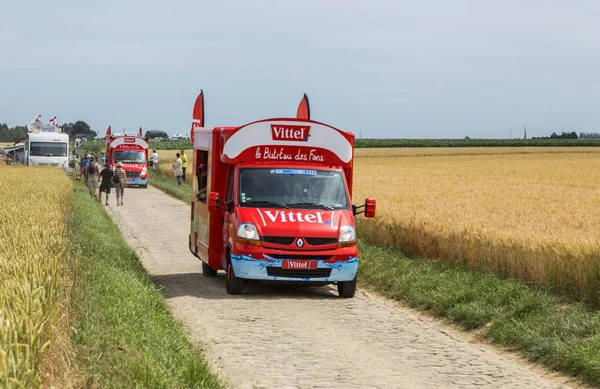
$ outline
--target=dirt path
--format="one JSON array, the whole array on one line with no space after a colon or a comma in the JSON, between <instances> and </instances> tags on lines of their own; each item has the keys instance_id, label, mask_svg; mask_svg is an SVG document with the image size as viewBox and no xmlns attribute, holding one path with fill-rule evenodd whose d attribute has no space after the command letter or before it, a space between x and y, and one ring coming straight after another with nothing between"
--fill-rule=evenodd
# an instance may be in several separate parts
<instances>
[{"instance_id":1,"label":"dirt path","mask_svg":"<svg viewBox=\"0 0 600 389\"><path fill-rule=\"evenodd\" d=\"M145 267L156 283L162 285L175 316L184 323L193 341L201 344L214 368L226 377L231 388L510 388L566 388L565 380L542 373L488 347L470 341L462 334L442 327L432 320L362 291L353 299L339 299L332 287L294 287L249 284L242 296L226 295L223 274L211 279L201 276L201 262L188 252L189 206L168 196L155 188L126 190L125 207L115 207L114 196L108 210L120 227L129 243L140 256Z\"/></svg>"}]
</instances>

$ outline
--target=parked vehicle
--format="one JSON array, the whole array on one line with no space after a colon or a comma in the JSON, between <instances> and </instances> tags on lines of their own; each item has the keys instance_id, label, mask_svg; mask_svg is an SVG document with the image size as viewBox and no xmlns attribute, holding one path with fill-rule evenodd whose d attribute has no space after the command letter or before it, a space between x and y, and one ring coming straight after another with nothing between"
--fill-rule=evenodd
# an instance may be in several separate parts
<instances>
[{"instance_id":1,"label":"parked vehicle","mask_svg":"<svg viewBox=\"0 0 600 389\"><path fill-rule=\"evenodd\" d=\"M110 125L105 135L106 149L105 158L112 163L114 168L118 162L122 162L127 178L127 186L138 186L146 188L148 183L148 139L143 137L142 132L142 128L140 128L138 134L133 135L124 133L112 134Z\"/></svg>"},{"instance_id":2,"label":"parked vehicle","mask_svg":"<svg viewBox=\"0 0 600 389\"><path fill-rule=\"evenodd\" d=\"M354 216L361 213L374 218L376 205L375 199L366 199L362 206L352 205L352 194L354 135L329 125L311 120L306 95L301 104L296 118L265 119L237 127L204 127L203 98L202 92L196 103L193 120L193 167L196 177L193 183L189 245L190 251L202 261L204 276L215 276L218 270L226 270L226 291L231 294L242 293L245 281L254 280L301 281L312 283L335 283L341 297L353 297L356 289L359 254L357 249Z\"/></svg>"},{"instance_id":3,"label":"parked vehicle","mask_svg":"<svg viewBox=\"0 0 600 389\"><path fill-rule=\"evenodd\" d=\"M21 143L17 143L13 146L5 149L14 162L29 166L57 166L67 170L69 167L69 138L68 134L62 132L61 128L55 125L44 126L41 121L37 121L28 127L28 131L27 138Z\"/></svg>"}]
</instances>

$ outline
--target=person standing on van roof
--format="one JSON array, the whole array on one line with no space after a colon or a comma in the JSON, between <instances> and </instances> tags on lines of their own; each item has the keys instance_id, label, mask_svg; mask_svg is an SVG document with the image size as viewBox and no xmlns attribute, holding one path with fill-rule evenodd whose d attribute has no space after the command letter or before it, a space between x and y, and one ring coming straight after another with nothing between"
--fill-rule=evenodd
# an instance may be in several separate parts
<instances>
[{"instance_id":1,"label":"person standing on van roof","mask_svg":"<svg viewBox=\"0 0 600 389\"><path fill-rule=\"evenodd\" d=\"M158 154L156 150L154 148L151 158L152 163L153 171L156 171L158 166Z\"/></svg>"},{"instance_id":2,"label":"person standing on van roof","mask_svg":"<svg viewBox=\"0 0 600 389\"><path fill-rule=\"evenodd\" d=\"M184 182L186 179L187 158L187 157L185 154L183 149L181 149L181 154L182 166L181 164L182 172L182 176Z\"/></svg>"},{"instance_id":3,"label":"person standing on van roof","mask_svg":"<svg viewBox=\"0 0 600 389\"><path fill-rule=\"evenodd\" d=\"M117 168L113 177L113 182L115 186L116 195L117 199L117 206L123 205L124 190L127 186L127 180L125 171L122 166L123 166L122 162L117 162Z\"/></svg>"}]
</instances>

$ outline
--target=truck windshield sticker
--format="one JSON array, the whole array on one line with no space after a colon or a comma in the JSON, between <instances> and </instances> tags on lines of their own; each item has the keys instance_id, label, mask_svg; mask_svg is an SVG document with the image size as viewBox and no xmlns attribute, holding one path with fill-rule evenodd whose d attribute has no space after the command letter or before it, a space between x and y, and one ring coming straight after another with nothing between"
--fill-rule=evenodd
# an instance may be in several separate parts
<instances>
[{"instance_id":1,"label":"truck windshield sticker","mask_svg":"<svg viewBox=\"0 0 600 389\"><path fill-rule=\"evenodd\" d=\"M271 170L271 174L287 174L291 175L295 174L308 175L317 175L317 171L316 170L312 170L292 169L273 169L275 170Z\"/></svg>"}]
</instances>

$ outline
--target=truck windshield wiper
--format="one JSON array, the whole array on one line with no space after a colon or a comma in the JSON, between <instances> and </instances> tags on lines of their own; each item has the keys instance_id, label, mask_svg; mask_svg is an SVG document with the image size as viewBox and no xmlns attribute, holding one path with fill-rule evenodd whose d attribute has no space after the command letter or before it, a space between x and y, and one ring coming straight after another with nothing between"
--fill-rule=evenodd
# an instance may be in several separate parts
<instances>
[{"instance_id":1,"label":"truck windshield wiper","mask_svg":"<svg viewBox=\"0 0 600 389\"><path fill-rule=\"evenodd\" d=\"M241 204L247 205L250 204L256 204L271 205L276 206L282 208L288 209L290 208L286 205L275 201L261 200L249 200Z\"/></svg>"},{"instance_id":2,"label":"truck windshield wiper","mask_svg":"<svg viewBox=\"0 0 600 389\"><path fill-rule=\"evenodd\" d=\"M321 207L328 210L334 210L334 208L326 204L319 202L297 202L295 203L288 203L287 206L292 206L290 207L297 206L314 206Z\"/></svg>"}]
</instances>

